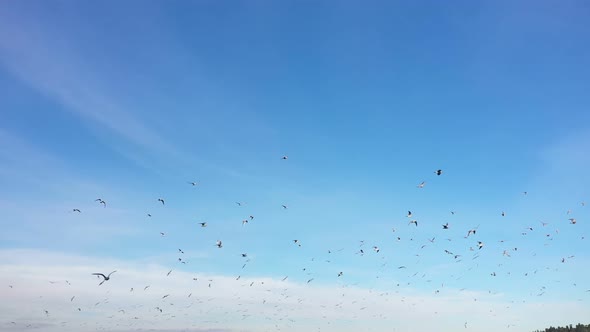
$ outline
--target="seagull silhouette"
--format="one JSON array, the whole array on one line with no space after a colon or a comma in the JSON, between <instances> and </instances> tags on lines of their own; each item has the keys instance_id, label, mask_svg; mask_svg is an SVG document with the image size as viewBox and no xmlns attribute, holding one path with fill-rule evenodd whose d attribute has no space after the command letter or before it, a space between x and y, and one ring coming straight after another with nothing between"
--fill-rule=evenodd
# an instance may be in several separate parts
<instances>
[{"instance_id":1,"label":"seagull silhouette","mask_svg":"<svg viewBox=\"0 0 590 332\"><path fill-rule=\"evenodd\" d=\"M105 276L104 274L100 273L92 273L92 275L95 275L99 277L102 276L104 280L99 283L99 286L103 284L106 281L110 280L110 276L117 271L115 271L117 270L113 271L107 275Z\"/></svg>"},{"instance_id":2,"label":"seagull silhouette","mask_svg":"<svg viewBox=\"0 0 590 332\"><path fill-rule=\"evenodd\" d=\"M158 201L162 203L162 205L165 205L165 201L161 198L158 198Z\"/></svg>"}]
</instances>

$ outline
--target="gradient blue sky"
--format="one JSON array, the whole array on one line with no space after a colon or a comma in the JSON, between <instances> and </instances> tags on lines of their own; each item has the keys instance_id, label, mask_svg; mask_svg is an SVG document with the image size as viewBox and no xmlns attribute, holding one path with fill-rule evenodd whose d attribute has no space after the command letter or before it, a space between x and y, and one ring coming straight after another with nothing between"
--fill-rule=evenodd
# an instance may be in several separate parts
<instances>
[{"instance_id":1,"label":"gradient blue sky","mask_svg":"<svg viewBox=\"0 0 590 332\"><path fill-rule=\"evenodd\" d=\"M0 227L0 296L15 299L0 306L0 331L22 330L26 323L49 331L154 328L171 331L194 326L195 331L344 330L414 331L417 327L453 331L467 327L475 331L504 329L524 331L587 320L590 315L589 249L590 189L590 45L590 4L584 1L421 1L417 2L255 1L251 2L195 1L14 1L2 3L0 13ZM205 284L198 284L211 298L194 298L202 315L178 309L193 320L174 321L149 311L112 322L108 317L162 298L133 299L128 288L143 289L144 278L161 283L162 292L184 294L193 274L219 281L227 296L216 294ZM257 319L241 316L243 280L266 281L277 289L249 293ZM85 295L89 305L79 312L64 308L73 293ZM90 272L116 270L115 278L98 289ZM41 294L22 294L18 286L38 290L49 302L31 306L31 299ZM119 297L118 305L98 312L94 303L109 297ZM79 289L66 291L47 280L77 280ZM411 210L420 226L408 225L407 211ZM261 303L269 293L276 297L272 306ZM172 268L177 276L174 283L164 275ZM464 239L469 229L477 227L477 235ZM340 301L341 288L354 293ZM93 201L99 197L107 201L107 209ZM241 221L252 214L255 219L243 227ZM56 307L48 317L41 308ZM214 246L218 238L225 244L221 250ZM444 249L463 256L455 260ZM300 299L286 307L282 301ZM429 319L410 320L413 314ZM363 239L365 255L358 254ZM477 240L486 244L477 251Z\"/></svg>"}]
</instances>

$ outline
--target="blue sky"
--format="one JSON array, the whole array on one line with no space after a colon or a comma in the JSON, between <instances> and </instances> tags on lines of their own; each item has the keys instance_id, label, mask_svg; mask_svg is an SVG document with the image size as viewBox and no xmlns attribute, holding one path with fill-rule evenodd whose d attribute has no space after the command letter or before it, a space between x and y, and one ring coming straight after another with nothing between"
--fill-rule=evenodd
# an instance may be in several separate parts
<instances>
[{"instance_id":1,"label":"blue sky","mask_svg":"<svg viewBox=\"0 0 590 332\"><path fill-rule=\"evenodd\" d=\"M580 322L590 315L590 284L587 280L590 194L590 96L585 89L590 76L589 5L582 1L394 2L302 2L137 1L115 2L30 1L5 3L0 14L0 249L0 275L1 294L14 300L0 305L1 332L29 325L55 330L160 328L164 330L225 331L307 330L338 331L352 329L412 331L419 327L454 331L466 328L481 332L507 328L521 331ZM186 299L185 309L171 310L180 320L137 308L159 302L165 293L183 294L196 286L201 297ZM128 288L139 290L149 281L159 285L161 293L134 299ZM115 277L98 289L90 273L117 269ZM73 293L84 303L77 312L66 306ZM121 310L136 311L137 320L117 314L117 323L107 318ZM77 280L78 284L56 286L47 280ZM118 299L98 310L94 304L106 298ZM248 290L247 280L272 289ZM214 279L220 286L212 290L203 279ZM28 306L39 293L46 301ZM477 234L465 239L468 229L478 228ZM108 202L106 208L93 201L99 197ZM53 307L50 317L40 307ZM429 320L411 321L413 314ZM165 274L174 269L174 281ZM193 303L202 315L191 312Z\"/></svg>"}]
</instances>

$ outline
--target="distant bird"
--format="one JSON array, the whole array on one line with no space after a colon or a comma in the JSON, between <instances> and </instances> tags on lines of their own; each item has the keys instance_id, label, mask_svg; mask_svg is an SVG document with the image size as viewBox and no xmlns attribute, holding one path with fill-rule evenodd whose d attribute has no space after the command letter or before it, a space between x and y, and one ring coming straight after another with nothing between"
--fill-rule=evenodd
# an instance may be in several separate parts
<instances>
[{"instance_id":1,"label":"distant bird","mask_svg":"<svg viewBox=\"0 0 590 332\"><path fill-rule=\"evenodd\" d=\"M146 286L144 287L144 291L148 289L150 286L149 284L148 286Z\"/></svg>"},{"instance_id":2,"label":"distant bird","mask_svg":"<svg viewBox=\"0 0 590 332\"><path fill-rule=\"evenodd\" d=\"M439 169L434 172L437 176L439 176L444 172L440 169Z\"/></svg>"},{"instance_id":3,"label":"distant bird","mask_svg":"<svg viewBox=\"0 0 590 332\"><path fill-rule=\"evenodd\" d=\"M152 215L148 213L147 215L148 217L152 217Z\"/></svg>"},{"instance_id":4,"label":"distant bird","mask_svg":"<svg viewBox=\"0 0 590 332\"><path fill-rule=\"evenodd\" d=\"M187 183L193 185L191 186L195 186L199 183L195 182L189 182Z\"/></svg>"},{"instance_id":5,"label":"distant bird","mask_svg":"<svg viewBox=\"0 0 590 332\"><path fill-rule=\"evenodd\" d=\"M576 224L577 222L575 218L571 218L567 220L571 221L570 222L570 224Z\"/></svg>"},{"instance_id":6,"label":"distant bird","mask_svg":"<svg viewBox=\"0 0 590 332\"><path fill-rule=\"evenodd\" d=\"M412 216L412 212L410 211L408 211L407 216L409 218L413 217Z\"/></svg>"},{"instance_id":7,"label":"distant bird","mask_svg":"<svg viewBox=\"0 0 590 332\"><path fill-rule=\"evenodd\" d=\"M467 237L468 237L472 234L476 234L476 229L472 229L468 231Z\"/></svg>"},{"instance_id":8,"label":"distant bird","mask_svg":"<svg viewBox=\"0 0 590 332\"><path fill-rule=\"evenodd\" d=\"M244 219L243 221L242 219L242 226L248 223L249 222L248 219Z\"/></svg>"},{"instance_id":9,"label":"distant bird","mask_svg":"<svg viewBox=\"0 0 590 332\"><path fill-rule=\"evenodd\" d=\"M242 203L240 202L235 202L238 206L242 206Z\"/></svg>"},{"instance_id":10,"label":"distant bird","mask_svg":"<svg viewBox=\"0 0 590 332\"><path fill-rule=\"evenodd\" d=\"M286 209L288 208L286 205L282 205L283 208Z\"/></svg>"},{"instance_id":11,"label":"distant bird","mask_svg":"<svg viewBox=\"0 0 590 332\"><path fill-rule=\"evenodd\" d=\"M162 203L162 205L165 205L165 203L164 199L160 198L158 198L158 201Z\"/></svg>"},{"instance_id":12,"label":"distant bird","mask_svg":"<svg viewBox=\"0 0 590 332\"><path fill-rule=\"evenodd\" d=\"M168 274L167 272L167 276L169 276L171 274L172 270L169 270Z\"/></svg>"},{"instance_id":13,"label":"distant bird","mask_svg":"<svg viewBox=\"0 0 590 332\"><path fill-rule=\"evenodd\" d=\"M424 181L422 182L418 185L416 186L419 188L423 188L425 186L426 182Z\"/></svg>"},{"instance_id":14,"label":"distant bird","mask_svg":"<svg viewBox=\"0 0 590 332\"><path fill-rule=\"evenodd\" d=\"M505 212L503 211L502 210L501 216L504 217L505 216Z\"/></svg>"},{"instance_id":15,"label":"distant bird","mask_svg":"<svg viewBox=\"0 0 590 332\"><path fill-rule=\"evenodd\" d=\"M92 275L95 275L99 277L103 276L103 282L102 280L99 284L99 286L103 284L106 281L110 280L110 276L117 271L115 270L116 271L112 271L112 272L105 276L104 274L100 273L92 273Z\"/></svg>"},{"instance_id":16,"label":"distant bird","mask_svg":"<svg viewBox=\"0 0 590 332\"><path fill-rule=\"evenodd\" d=\"M296 239L292 241L295 242L293 243L298 245L301 246L299 243L299 240Z\"/></svg>"},{"instance_id":17,"label":"distant bird","mask_svg":"<svg viewBox=\"0 0 590 332\"><path fill-rule=\"evenodd\" d=\"M308 280L307 283L309 283L315 279L313 278L312 278Z\"/></svg>"},{"instance_id":18,"label":"distant bird","mask_svg":"<svg viewBox=\"0 0 590 332\"><path fill-rule=\"evenodd\" d=\"M339 272L338 275L338 277L341 277L343 274L343 272Z\"/></svg>"},{"instance_id":19,"label":"distant bird","mask_svg":"<svg viewBox=\"0 0 590 332\"><path fill-rule=\"evenodd\" d=\"M160 232L160 234L163 238L165 235L165 233L164 232Z\"/></svg>"},{"instance_id":20,"label":"distant bird","mask_svg":"<svg viewBox=\"0 0 590 332\"><path fill-rule=\"evenodd\" d=\"M287 160L288 159L288 155L287 157L286 155L281 158L283 160Z\"/></svg>"},{"instance_id":21,"label":"distant bird","mask_svg":"<svg viewBox=\"0 0 590 332\"><path fill-rule=\"evenodd\" d=\"M375 246L373 246L373 250L377 253L381 252L380 251L379 247Z\"/></svg>"},{"instance_id":22,"label":"distant bird","mask_svg":"<svg viewBox=\"0 0 590 332\"><path fill-rule=\"evenodd\" d=\"M484 243L480 241L478 241L478 249L481 249L484 245Z\"/></svg>"},{"instance_id":23,"label":"distant bird","mask_svg":"<svg viewBox=\"0 0 590 332\"><path fill-rule=\"evenodd\" d=\"M449 224L447 223L442 225L443 229L449 229Z\"/></svg>"},{"instance_id":24,"label":"distant bird","mask_svg":"<svg viewBox=\"0 0 590 332\"><path fill-rule=\"evenodd\" d=\"M408 225L412 224L416 224L415 225L417 228L418 224L417 220L411 220L408 224Z\"/></svg>"},{"instance_id":25,"label":"distant bird","mask_svg":"<svg viewBox=\"0 0 590 332\"><path fill-rule=\"evenodd\" d=\"M222 246L222 241L221 240L217 240L216 245L218 248L222 248L223 244Z\"/></svg>"},{"instance_id":26,"label":"distant bird","mask_svg":"<svg viewBox=\"0 0 590 332\"><path fill-rule=\"evenodd\" d=\"M524 195L526 196L528 193L527 191L524 191L523 194Z\"/></svg>"},{"instance_id":27,"label":"distant bird","mask_svg":"<svg viewBox=\"0 0 590 332\"><path fill-rule=\"evenodd\" d=\"M178 249L179 252L183 254L185 254L183 253L185 252L180 249Z\"/></svg>"},{"instance_id":28,"label":"distant bird","mask_svg":"<svg viewBox=\"0 0 590 332\"><path fill-rule=\"evenodd\" d=\"M97 198L95 201L95 202L99 202L99 204L103 204L103 207L107 208L106 207L106 201L102 200L101 198Z\"/></svg>"},{"instance_id":29,"label":"distant bird","mask_svg":"<svg viewBox=\"0 0 590 332\"><path fill-rule=\"evenodd\" d=\"M245 258L246 256L247 258L247 253L242 253L241 256Z\"/></svg>"},{"instance_id":30,"label":"distant bird","mask_svg":"<svg viewBox=\"0 0 590 332\"><path fill-rule=\"evenodd\" d=\"M435 237L431 238L433 239L428 239L429 242L434 243Z\"/></svg>"},{"instance_id":31,"label":"distant bird","mask_svg":"<svg viewBox=\"0 0 590 332\"><path fill-rule=\"evenodd\" d=\"M207 222L202 222L198 224L202 225L200 226L202 227L206 227L207 226Z\"/></svg>"}]
</instances>

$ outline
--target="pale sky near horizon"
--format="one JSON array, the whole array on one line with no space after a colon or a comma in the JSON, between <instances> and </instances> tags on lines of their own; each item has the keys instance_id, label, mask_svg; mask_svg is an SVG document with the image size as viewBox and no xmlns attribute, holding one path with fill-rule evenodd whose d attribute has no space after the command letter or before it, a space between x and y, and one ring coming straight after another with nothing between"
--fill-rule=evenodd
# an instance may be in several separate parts
<instances>
[{"instance_id":1,"label":"pale sky near horizon","mask_svg":"<svg viewBox=\"0 0 590 332\"><path fill-rule=\"evenodd\" d=\"M545 327L590 322L590 237L590 43L590 4L584 1L457 1L453 2L251 1L34 1L4 1L0 6L0 299L0 331L297 331L531 331ZM90 273L118 271L104 284Z\"/></svg>"}]
</instances>

